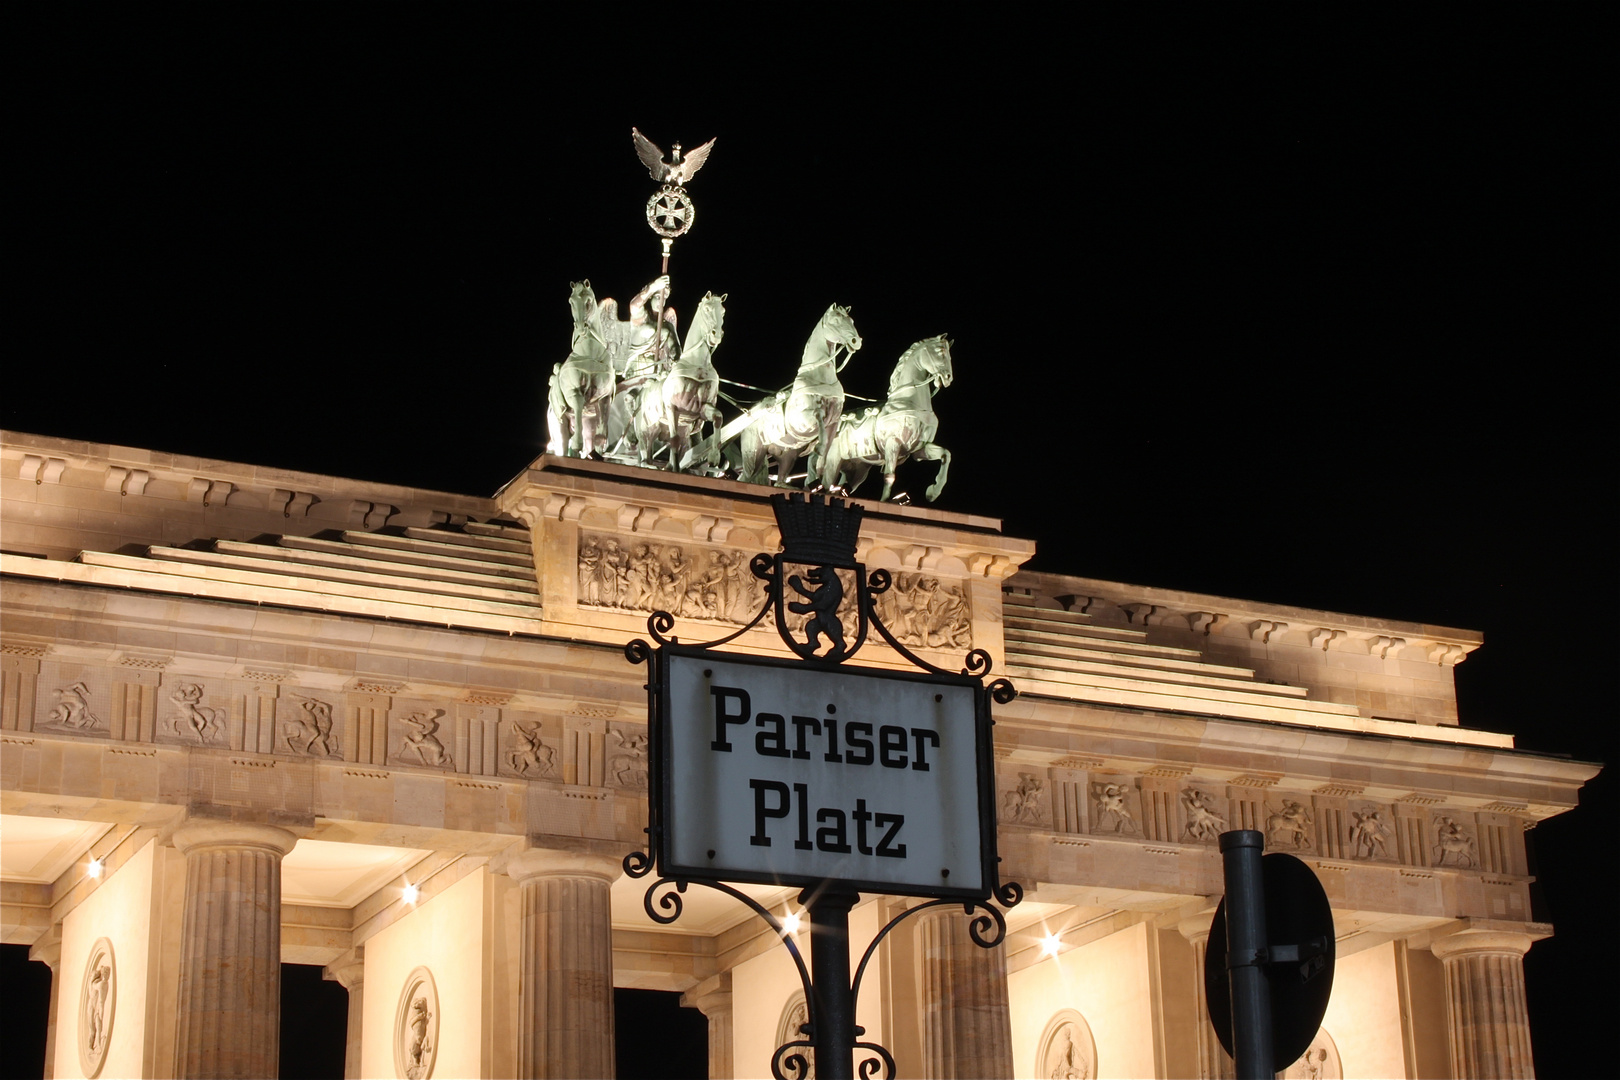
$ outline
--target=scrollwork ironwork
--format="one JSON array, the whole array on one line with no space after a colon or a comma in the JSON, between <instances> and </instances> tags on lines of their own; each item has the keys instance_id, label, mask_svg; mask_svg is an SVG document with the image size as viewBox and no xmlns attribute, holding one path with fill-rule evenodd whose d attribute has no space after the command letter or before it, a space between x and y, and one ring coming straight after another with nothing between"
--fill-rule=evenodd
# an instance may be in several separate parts
<instances>
[{"instance_id":1,"label":"scrollwork ironwork","mask_svg":"<svg viewBox=\"0 0 1620 1080\"><path fill-rule=\"evenodd\" d=\"M966 653L962 674L981 677L989 673L993 665L993 659L987 651L981 648L975 648Z\"/></svg>"},{"instance_id":2,"label":"scrollwork ironwork","mask_svg":"<svg viewBox=\"0 0 1620 1080\"><path fill-rule=\"evenodd\" d=\"M661 878L649 886L643 901L644 909L649 918L661 924L668 925L679 919L684 907L681 896L686 890L689 883L681 879ZM654 909L654 897L658 890L666 885L673 885L675 891L666 893L658 899L658 907L669 913L665 915Z\"/></svg>"},{"instance_id":3,"label":"scrollwork ironwork","mask_svg":"<svg viewBox=\"0 0 1620 1080\"><path fill-rule=\"evenodd\" d=\"M1011 682L1005 678L997 678L987 685L987 689L993 701L999 704L1007 704L1016 699L1018 692Z\"/></svg>"},{"instance_id":4,"label":"scrollwork ironwork","mask_svg":"<svg viewBox=\"0 0 1620 1080\"><path fill-rule=\"evenodd\" d=\"M964 904L964 913L971 915L975 907L981 907L984 912L971 919L968 927L970 936L977 945L986 949L993 948L1000 944L1005 938L1007 928L1005 918L998 909L987 904ZM985 937L986 932L994 926L994 935Z\"/></svg>"},{"instance_id":5,"label":"scrollwork ironwork","mask_svg":"<svg viewBox=\"0 0 1620 1080\"><path fill-rule=\"evenodd\" d=\"M788 1042L777 1048L771 1059L771 1072L775 1080L804 1080L809 1071L809 1062L803 1053L785 1053L797 1047L814 1050L813 1042L801 1039ZM791 1074L784 1071L783 1065L792 1070Z\"/></svg>"},{"instance_id":6,"label":"scrollwork ironwork","mask_svg":"<svg viewBox=\"0 0 1620 1080\"><path fill-rule=\"evenodd\" d=\"M887 591L893 585L893 577L887 569L879 568L870 571L868 575L868 590L870 595L875 597Z\"/></svg>"},{"instance_id":7,"label":"scrollwork ironwork","mask_svg":"<svg viewBox=\"0 0 1620 1080\"><path fill-rule=\"evenodd\" d=\"M648 617L647 624L649 633L659 645L678 644L678 638L664 636L674 628L675 620L673 615L669 611L659 610L654 612Z\"/></svg>"},{"instance_id":8,"label":"scrollwork ironwork","mask_svg":"<svg viewBox=\"0 0 1620 1080\"><path fill-rule=\"evenodd\" d=\"M633 664L639 664L647 662L651 659L652 651L645 641L638 639L632 639L624 645L624 653L627 660Z\"/></svg>"},{"instance_id":9,"label":"scrollwork ironwork","mask_svg":"<svg viewBox=\"0 0 1620 1080\"><path fill-rule=\"evenodd\" d=\"M861 1041L854 1043L854 1050L864 1050L878 1056L863 1058L859 1063L857 1070L861 1080L872 1080L880 1065L884 1068L883 1080L894 1080L897 1074L897 1069L894 1059L888 1050L879 1044Z\"/></svg>"},{"instance_id":10,"label":"scrollwork ironwork","mask_svg":"<svg viewBox=\"0 0 1620 1080\"><path fill-rule=\"evenodd\" d=\"M1014 880L997 884L994 890L995 897L1002 906L1010 909L1021 903L1024 897L1024 892L1021 885Z\"/></svg>"},{"instance_id":11,"label":"scrollwork ironwork","mask_svg":"<svg viewBox=\"0 0 1620 1080\"><path fill-rule=\"evenodd\" d=\"M625 873L632 878L640 878L646 876L651 870L654 864L654 860L649 853L637 850L631 852L625 856L622 862Z\"/></svg>"}]
</instances>

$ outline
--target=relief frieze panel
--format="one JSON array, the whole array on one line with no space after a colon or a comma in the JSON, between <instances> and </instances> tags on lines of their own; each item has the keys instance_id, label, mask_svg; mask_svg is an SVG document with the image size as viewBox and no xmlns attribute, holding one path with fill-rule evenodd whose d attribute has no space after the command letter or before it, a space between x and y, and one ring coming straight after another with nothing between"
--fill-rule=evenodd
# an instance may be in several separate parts
<instances>
[{"instance_id":1,"label":"relief frieze panel","mask_svg":"<svg viewBox=\"0 0 1620 1080\"><path fill-rule=\"evenodd\" d=\"M1264 803L1267 813L1265 831L1267 849L1299 852L1314 852L1316 846L1313 835L1315 816L1311 808L1302 802L1283 795L1274 800L1269 799Z\"/></svg>"},{"instance_id":2,"label":"relief frieze panel","mask_svg":"<svg viewBox=\"0 0 1620 1080\"><path fill-rule=\"evenodd\" d=\"M615 536L582 531L579 539L576 598L579 607L642 614L663 610L683 619L702 619L739 626L753 620L763 602L764 584L754 577L748 565L755 551L661 541L626 542ZM926 573L896 572L890 589L874 598L877 614L901 643L913 648L963 650L972 648L971 605L965 583ZM857 615L853 602L844 604L838 613L848 641L857 632ZM839 570L845 597L856 596L856 582L852 571ZM790 613L790 631L801 629L810 613L802 611Z\"/></svg>"},{"instance_id":3,"label":"relief frieze panel","mask_svg":"<svg viewBox=\"0 0 1620 1080\"><path fill-rule=\"evenodd\" d=\"M453 771L457 769L456 757L445 741L452 738L447 711L424 703L396 703L389 715L389 764L395 764Z\"/></svg>"},{"instance_id":4,"label":"relief frieze panel","mask_svg":"<svg viewBox=\"0 0 1620 1080\"><path fill-rule=\"evenodd\" d=\"M1474 828L1464 823L1462 814L1438 813L1431 817L1431 828L1433 840L1431 866L1470 869L1480 869L1480 857Z\"/></svg>"},{"instance_id":5,"label":"relief frieze panel","mask_svg":"<svg viewBox=\"0 0 1620 1080\"><path fill-rule=\"evenodd\" d=\"M1017 774L1015 785L1003 780L1005 786L1000 795L1000 820L1005 824L1040 826L1049 824L1050 820L1047 809L1045 781L1033 772L1022 771Z\"/></svg>"},{"instance_id":6,"label":"relief frieze panel","mask_svg":"<svg viewBox=\"0 0 1620 1080\"><path fill-rule=\"evenodd\" d=\"M218 703L202 682L192 677L180 676L172 680L166 678L162 687L157 738L159 742L227 749L232 743L231 711L228 705Z\"/></svg>"},{"instance_id":7,"label":"relief frieze panel","mask_svg":"<svg viewBox=\"0 0 1620 1080\"><path fill-rule=\"evenodd\" d=\"M1182 840L1190 842L1201 843L1216 843L1220 833L1229 830L1228 818L1225 812L1224 799L1201 788L1194 786L1185 788L1180 794L1184 823Z\"/></svg>"},{"instance_id":8,"label":"relief frieze panel","mask_svg":"<svg viewBox=\"0 0 1620 1080\"><path fill-rule=\"evenodd\" d=\"M321 698L289 692L275 701L276 730L274 744L276 752L301 757L342 759L341 736L334 726L334 703Z\"/></svg>"},{"instance_id":9,"label":"relief frieze panel","mask_svg":"<svg viewBox=\"0 0 1620 1080\"><path fill-rule=\"evenodd\" d=\"M1392 809L1375 803L1356 801L1349 806L1349 857L1357 860L1397 862Z\"/></svg>"},{"instance_id":10,"label":"relief frieze panel","mask_svg":"<svg viewBox=\"0 0 1620 1080\"><path fill-rule=\"evenodd\" d=\"M607 733L608 753L606 772L607 782L611 785L634 790L646 790L648 786L648 735L645 727L615 724L609 726Z\"/></svg>"},{"instance_id":11,"label":"relief frieze panel","mask_svg":"<svg viewBox=\"0 0 1620 1080\"><path fill-rule=\"evenodd\" d=\"M526 780L560 780L560 739L544 737L542 720L538 717L524 718L513 716L503 726L503 740L501 744L499 774Z\"/></svg>"},{"instance_id":12,"label":"relief frieze panel","mask_svg":"<svg viewBox=\"0 0 1620 1080\"><path fill-rule=\"evenodd\" d=\"M1136 837L1142 837L1140 795L1134 784L1125 780L1103 779L1090 782L1090 796L1092 801L1091 832L1095 834L1109 834Z\"/></svg>"},{"instance_id":13,"label":"relief frieze panel","mask_svg":"<svg viewBox=\"0 0 1620 1080\"><path fill-rule=\"evenodd\" d=\"M628 544L613 536L581 533L578 557L578 605L584 607L648 614L661 609L682 618L699 618L741 625L752 619L763 602L763 585L748 568L752 552L664 542L640 541Z\"/></svg>"}]
</instances>

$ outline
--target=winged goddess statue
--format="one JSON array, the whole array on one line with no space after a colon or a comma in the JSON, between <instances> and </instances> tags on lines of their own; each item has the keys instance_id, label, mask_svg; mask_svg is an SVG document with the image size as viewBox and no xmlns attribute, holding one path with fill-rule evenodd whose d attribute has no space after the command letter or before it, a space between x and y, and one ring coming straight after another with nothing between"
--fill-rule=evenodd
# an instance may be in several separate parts
<instances>
[{"instance_id":1,"label":"winged goddess statue","mask_svg":"<svg viewBox=\"0 0 1620 1080\"><path fill-rule=\"evenodd\" d=\"M664 152L633 127L632 132L633 144L640 160L646 165L653 181L681 188L702 168L716 140L711 139L683 157L681 143L673 143L669 162L664 162Z\"/></svg>"}]
</instances>

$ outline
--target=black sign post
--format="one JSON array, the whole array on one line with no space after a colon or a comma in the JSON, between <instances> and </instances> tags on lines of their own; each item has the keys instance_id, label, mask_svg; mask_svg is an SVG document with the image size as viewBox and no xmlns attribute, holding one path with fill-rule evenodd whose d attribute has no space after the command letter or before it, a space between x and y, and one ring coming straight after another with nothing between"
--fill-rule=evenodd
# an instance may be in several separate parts
<instances>
[{"instance_id":1,"label":"black sign post","mask_svg":"<svg viewBox=\"0 0 1620 1080\"><path fill-rule=\"evenodd\" d=\"M957 906L970 916L968 934L981 948L997 947L1007 933L1004 916L989 900L1011 908L1023 897L1018 884L999 880L990 703L1007 704L1016 694L1006 679L987 680L992 660L982 649L970 650L958 672L937 667L909 651L879 617L872 600L894 583L886 570L867 571L855 558L862 509L838 499L801 495L772 497L784 550L755 556L749 567L764 586L763 606L748 625L717 641L691 646L668 636L676 620L660 610L647 621L655 647L636 639L625 646L627 660L649 664L650 773L648 851L631 853L623 862L630 877L660 873L644 895L643 908L656 923L670 924L681 915L681 895L691 883L722 891L753 908L778 934L795 962L806 992L808 1021L772 1054L771 1071L776 1080L805 1080L813 1049L815 1074L827 1080L853 1080L858 1052L862 1079L896 1075L893 1056L855 1024L862 975L881 941L902 920L933 907ZM861 891L924 897L878 930L851 975L849 915ZM811 925L809 970L788 929L772 913L728 881L797 885ZM793 660L720 650L771 616ZM867 640L869 628L920 671L899 671L844 664Z\"/></svg>"},{"instance_id":2,"label":"black sign post","mask_svg":"<svg viewBox=\"0 0 1620 1080\"><path fill-rule=\"evenodd\" d=\"M1234 830L1221 834L1226 893L1211 923L1204 974L1209 1017L1223 1048L1233 1056L1238 1080L1272 1080L1278 1066L1287 1067L1305 1051L1321 1025L1331 991L1335 956L1332 912L1322 886L1308 865L1289 854L1262 854L1264 835L1254 830Z\"/></svg>"}]
</instances>

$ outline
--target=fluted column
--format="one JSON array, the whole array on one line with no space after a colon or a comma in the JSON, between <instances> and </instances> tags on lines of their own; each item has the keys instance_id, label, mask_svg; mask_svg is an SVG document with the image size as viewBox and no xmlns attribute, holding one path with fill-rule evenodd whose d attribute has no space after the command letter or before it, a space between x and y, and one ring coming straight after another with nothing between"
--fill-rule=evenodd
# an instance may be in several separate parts
<instances>
[{"instance_id":1,"label":"fluted column","mask_svg":"<svg viewBox=\"0 0 1620 1080\"><path fill-rule=\"evenodd\" d=\"M518 1075L540 1080L615 1076L612 950L609 889L621 870L619 861L610 857L532 849L512 858L507 870L520 886L520 986L518 1024Z\"/></svg>"},{"instance_id":2,"label":"fluted column","mask_svg":"<svg viewBox=\"0 0 1620 1080\"><path fill-rule=\"evenodd\" d=\"M1477 1078L1529 1078L1534 1076L1524 983L1522 959L1533 941L1528 934L1508 931L1466 931L1434 942L1431 947L1444 969L1453 1076L1461 1080Z\"/></svg>"},{"instance_id":3,"label":"fluted column","mask_svg":"<svg viewBox=\"0 0 1620 1080\"><path fill-rule=\"evenodd\" d=\"M361 946L350 951L323 969L323 978L338 982L347 990L348 998L344 1080L358 1080L361 1076L361 1055L363 1043L363 985L365 965Z\"/></svg>"},{"instance_id":4,"label":"fluted column","mask_svg":"<svg viewBox=\"0 0 1620 1080\"><path fill-rule=\"evenodd\" d=\"M48 935L29 948L29 959L45 963L51 970L51 983L48 1004L48 1016L43 1075L48 1078L54 1076L54 1054L57 1026L58 1004L62 989L60 964L62 951L62 941L60 935L60 924L56 924Z\"/></svg>"},{"instance_id":5,"label":"fluted column","mask_svg":"<svg viewBox=\"0 0 1620 1080\"><path fill-rule=\"evenodd\" d=\"M181 1078L258 1078L278 1075L279 1052L281 859L297 842L293 833L268 825L204 821L185 824L174 834L173 843L186 857L186 878L178 996L175 1070Z\"/></svg>"},{"instance_id":6,"label":"fluted column","mask_svg":"<svg viewBox=\"0 0 1620 1080\"><path fill-rule=\"evenodd\" d=\"M1222 1046L1208 1015L1208 1003L1205 989L1204 972L1210 926L1212 915L1192 917L1178 925L1178 930L1192 946L1195 960L1191 979L1195 990L1197 1025L1198 1077L1208 1080L1232 1080L1235 1076L1235 1064Z\"/></svg>"},{"instance_id":7,"label":"fluted column","mask_svg":"<svg viewBox=\"0 0 1620 1080\"><path fill-rule=\"evenodd\" d=\"M731 1080L734 1074L733 1031L733 1008L731 972L727 971L716 976L712 976L682 995L681 1005L700 1010L708 1018L709 1080Z\"/></svg>"},{"instance_id":8,"label":"fluted column","mask_svg":"<svg viewBox=\"0 0 1620 1080\"><path fill-rule=\"evenodd\" d=\"M960 1078L1011 1078L1013 1070L1010 1018L1004 948L983 949L969 935L969 920L959 909L937 908L917 916L917 951L922 969L923 1075L948 1080Z\"/></svg>"}]
</instances>

